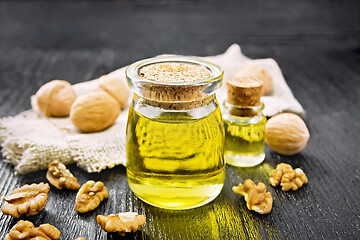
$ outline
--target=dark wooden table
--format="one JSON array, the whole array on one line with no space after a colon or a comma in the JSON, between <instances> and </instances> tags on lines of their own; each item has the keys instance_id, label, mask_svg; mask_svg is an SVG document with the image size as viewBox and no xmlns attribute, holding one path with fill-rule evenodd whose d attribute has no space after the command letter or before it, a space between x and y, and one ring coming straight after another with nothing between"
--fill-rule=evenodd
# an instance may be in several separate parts
<instances>
[{"instance_id":1,"label":"dark wooden table","mask_svg":"<svg viewBox=\"0 0 360 240\"><path fill-rule=\"evenodd\" d=\"M47 207L37 215L27 218L37 226L43 223L54 224L62 233L61 239L72 239L82 236L88 239L323 239L358 239L360 232L359 188L360 130L359 98L360 92L360 1L278 1L231 1L165 1L69 2L0 2L0 117L11 116L30 108L29 98L43 84L51 79L60 78L76 83L91 79L140 59L164 53L200 55L212 55L222 53L231 43L240 43L245 54L252 58L272 57L278 62L291 89L306 111L306 120L311 136L308 146L303 152L291 157L281 156L266 148L266 161L258 167L244 169L227 166L225 185L220 195L211 203L196 209L184 211L171 211L158 209L142 202L130 191L126 178L126 169L121 166L95 174L89 174L73 166L69 167L81 184L90 179L103 181L109 190L110 198L94 211L83 215L78 214L72 209L76 193L69 191L61 191L51 188ZM244 200L232 192L231 187L247 178L264 182L274 197L273 209L269 215L263 216L247 210ZM127 234L124 238L103 232L95 221L98 214L107 215L122 211L136 211L148 217L146 223L136 234ZM296 192L283 192L278 188L270 187L267 180L270 170L282 161L304 169L309 179L309 183ZM45 170L23 176L15 175L11 165L0 160L0 192L3 197L15 188L27 183L46 181ZM0 239L4 236L18 220L0 213Z\"/></svg>"}]
</instances>

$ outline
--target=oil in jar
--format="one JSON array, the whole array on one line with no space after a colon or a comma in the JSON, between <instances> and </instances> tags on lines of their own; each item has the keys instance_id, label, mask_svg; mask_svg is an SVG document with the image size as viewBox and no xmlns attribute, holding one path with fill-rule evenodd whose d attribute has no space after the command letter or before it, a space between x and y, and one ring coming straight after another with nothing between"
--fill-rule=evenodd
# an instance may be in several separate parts
<instances>
[{"instance_id":1,"label":"oil in jar","mask_svg":"<svg viewBox=\"0 0 360 240\"><path fill-rule=\"evenodd\" d=\"M170 209L187 209L203 205L214 199L222 189L225 175L225 166L223 155L224 134L220 110L218 106L213 112L200 119L195 118L186 112L164 112L155 118L149 118L134 110L131 105L129 112L129 119L127 129L127 173L129 185L133 192L142 200L154 206Z\"/></svg>"}]
</instances>

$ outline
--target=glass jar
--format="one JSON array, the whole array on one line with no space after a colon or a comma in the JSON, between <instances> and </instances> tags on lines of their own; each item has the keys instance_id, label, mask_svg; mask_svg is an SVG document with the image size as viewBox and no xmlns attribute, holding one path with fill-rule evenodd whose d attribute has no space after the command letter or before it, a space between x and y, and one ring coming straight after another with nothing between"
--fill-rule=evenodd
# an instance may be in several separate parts
<instances>
[{"instance_id":1,"label":"glass jar","mask_svg":"<svg viewBox=\"0 0 360 240\"><path fill-rule=\"evenodd\" d=\"M128 83L133 92L133 100L129 110L126 141L127 167L127 174L129 186L136 196L149 204L162 208L173 209L186 209L201 206L213 200L220 192L223 186L225 171L225 165L223 157L224 133L221 114L214 92L222 83L223 71L217 66L200 58L177 56L163 56L137 62L129 66L126 71ZM189 81L185 80L173 81L173 76L161 81L150 80L140 73L144 67L159 63L172 64L182 64L202 68L209 72L209 76L204 79Z\"/></svg>"},{"instance_id":2,"label":"glass jar","mask_svg":"<svg viewBox=\"0 0 360 240\"><path fill-rule=\"evenodd\" d=\"M264 149L265 145L264 139L265 135L265 128L266 118L262 112L264 105L263 103L257 106L249 106L245 107L232 105L226 101L224 102L223 119L225 134L225 144L224 157L227 164L239 167L251 167L260 164L265 158L265 153Z\"/></svg>"}]
</instances>

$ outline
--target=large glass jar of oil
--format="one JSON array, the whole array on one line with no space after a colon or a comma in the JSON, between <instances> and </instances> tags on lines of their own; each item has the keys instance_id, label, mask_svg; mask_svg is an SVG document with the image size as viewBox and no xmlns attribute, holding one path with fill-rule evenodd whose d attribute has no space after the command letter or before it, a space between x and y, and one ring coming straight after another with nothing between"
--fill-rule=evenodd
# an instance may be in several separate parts
<instances>
[{"instance_id":1,"label":"large glass jar of oil","mask_svg":"<svg viewBox=\"0 0 360 240\"><path fill-rule=\"evenodd\" d=\"M223 73L218 66L198 58L177 56L166 56L140 61L129 66L126 72L128 82L133 91L133 99L129 112L127 127L126 147L127 159L127 175L130 188L140 199L154 206L170 209L186 209L201 206L213 200L220 192L223 186L225 171L225 165L223 157L224 141L224 133L221 114L214 92L221 85Z\"/></svg>"}]
</instances>

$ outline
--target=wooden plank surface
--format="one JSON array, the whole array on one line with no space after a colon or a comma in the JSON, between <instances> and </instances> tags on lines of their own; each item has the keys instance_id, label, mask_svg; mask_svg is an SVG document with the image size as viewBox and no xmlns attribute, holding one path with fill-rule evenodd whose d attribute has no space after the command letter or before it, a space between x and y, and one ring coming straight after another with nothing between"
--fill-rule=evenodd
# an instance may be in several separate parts
<instances>
[{"instance_id":1,"label":"wooden plank surface","mask_svg":"<svg viewBox=\"0 0 360 240\"><path fill-rule=\"evenodd\" d=\"M232 42L240 43L246 55L252 58L272 57L278 62L291 89L306 111L306 120L311 136L308 146L302 153L291 157L279 155L266 148L266 161L258 167L245 169L227 166L224 190L214 201L200 208L184 211L172 211L159 209L148 205L137 199L128 187L125 168L120 166L95 174L89 174L73 166L69 167L81 184L90 179L103 181L108 188L110 197L94 211L86 214L77 214L73 209L76 192L55 190L52 186L46 208L36 216L26 218L38 225L46 222L55 225L62 233L61 239L72 239L82 236L88 239L325 239L356 239L360 232L359 186L360 130L359 98L360 94L360 42L359 1L308 1L290 2L276 1L268 6L263 2L241 3L234 1L121 2L100 3L89 2L73 3L51 3L45 2L25 3L0 2L0 117L12 116L30 108L29 98L44 83L55 78L64 79L74 83L92 79L139 59L165 53L212 55L222 53ZM274 207L269 215L264 216L248 211L244 200L232 192L231 187L247 178L264 182L274 197ZM129 234L123 238L103 232L95 221L98 214L107 215L122 211L137 211L147 217L147 223L135 234ZM269 172L280 162L286 162L305 171L309 179L309 183L296 192L284 192L268 185ZM1 196L26 183L46 181L45 170L23 176L15 175L10 164L0 161L0 190ZM0 213L0 238L2 239L17 221Z\"/></svg>"}]
</instances>

